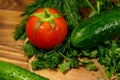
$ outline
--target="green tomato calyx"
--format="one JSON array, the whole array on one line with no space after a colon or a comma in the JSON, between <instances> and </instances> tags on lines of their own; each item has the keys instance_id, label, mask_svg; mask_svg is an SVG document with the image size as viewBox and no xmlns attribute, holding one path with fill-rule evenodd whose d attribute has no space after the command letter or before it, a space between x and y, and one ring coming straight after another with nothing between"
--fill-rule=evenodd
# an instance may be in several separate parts
<instances>
[{"instance_id":1,"label":"green tomato calyx","mask_svg":"<svg viewBox=\"0 0 120 80\"><path fill-rule=\"evenodd\" d=\"M49 22L51 24L52 30L53 30L55 26L54 23L54 19L60 17L62 15L58 14L51 14L49 10L49 8L44 8L44 11L41 13L34 13L30 16L35 16L39 18L39 19L36 25L35 30L35 35L36 33L36 32L39 27L41 23L45 22Z\"/></svg>"}]
</instances>

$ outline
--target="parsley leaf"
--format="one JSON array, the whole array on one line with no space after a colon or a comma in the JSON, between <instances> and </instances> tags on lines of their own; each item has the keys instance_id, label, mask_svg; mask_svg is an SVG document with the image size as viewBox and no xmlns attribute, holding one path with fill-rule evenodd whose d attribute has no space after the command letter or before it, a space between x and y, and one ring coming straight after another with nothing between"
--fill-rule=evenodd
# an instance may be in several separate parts
<instances>
[{"instance_id":1,"label":"parsley leaf","mask_svg":"<svg viewBox=\"0 0 120 80\"><path fill-rule=\"evenodd\" d=\"M23 49L25 53L28 57L31 57L37 52L35 47L28 41L24 47L23 48Z\"/></svg>"},{"instance_id":2,"label":"parsley leaf","mask_svg":"<svg viewBox=\"0 0 120 80\"><path fill-rule=\"evenodd\" d=\"M105 68L104 69L107 76L108 77L110 78L113 74L115 74L119 73L120 69L120 53L119 55L120 51L118 50L120 50L119 45L120 47L119 43L116 43L118 42L111 40L113 41L108 42L110 43L105 46L107 47L103 46L105 47L101 46L99 46L98 55L98 60L101 65L104 65Z\"/></svg>"},{"instance_id":3,"label":"parsley leaf","mask_svg":"<svg viewBox=\"0 0 120 80\"><path fill-rule=\"evenodd\" d=\"M97 71L98 70L96 66L93 64L88 64L86 67L87 70L92 71Z\"/></svg>"},{"instance_id":4,"label":"parsley leaf","mask_svg":"<svg viewBox=\"0 0 120 80\"><path fill-rule=\"evenodd\" d=\"M70 62L65 61L61 64L58 65L60 66L58 66L61 72L64 72L70 69Z\"/></svg>"}]
</instances>

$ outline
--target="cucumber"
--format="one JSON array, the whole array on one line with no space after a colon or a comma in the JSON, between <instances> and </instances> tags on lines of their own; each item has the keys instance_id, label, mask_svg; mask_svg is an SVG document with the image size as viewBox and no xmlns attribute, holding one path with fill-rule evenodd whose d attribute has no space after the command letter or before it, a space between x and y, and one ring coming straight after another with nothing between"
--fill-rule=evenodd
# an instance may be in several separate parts
<instances>
[{"instance_id":1,"label":"cucumber","mask_svg":"<svg viewBox=\"0 0 120 80\"><path fill-rule=\"evenodd\" d=\"M73 31L71 35L71 42L73 45L74 46L78 48L85 49L92 48L100 44L101 44L107 40L113 39L114 37L118 37L120 34L120 9L112 9L110 10L104 11L104 12L89 18L86 20L85 20L77 25Z\"/></svg>"},{"instance_id":2,"label":"cucumber","mask_svg":"<svg viewBox=\"0 0 120 80\"><path fill-rule=\"evenodd\" d=\"M6 62L2 61L0 61L0 80L49 80L46 78L31 72L18 66L11 63Z\"/></svg>"}]
</instances>

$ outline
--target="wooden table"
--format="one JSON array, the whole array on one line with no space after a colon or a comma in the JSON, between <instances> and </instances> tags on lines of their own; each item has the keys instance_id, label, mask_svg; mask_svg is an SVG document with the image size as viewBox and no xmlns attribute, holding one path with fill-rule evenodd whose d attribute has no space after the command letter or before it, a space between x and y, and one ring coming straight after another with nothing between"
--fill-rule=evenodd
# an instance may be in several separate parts
<instances>
[{"instance_id":1,"label":"wooden table","mask_svg":"<svg viewBox=\"0 0 120 80\"><path fill-rule=\"evenodd\" d=\"M10 62L16 65L18 65L24 68L32 71L30 66L31 66L29 62L29 60L24 54L23 50L22 49L23 44L24 46L24 41L15 41L13 38L14 32L17 24L19 24L23 18L19 16L21 15L19 14L22 14L25 6L30 4L33 1L31 0L0 0L0 60ZM78 69L72 69L65 74L61 73L59 70L55 71L49 70L45 70L33 71L36 73L46 77L50 79L51 80L96 80L97 76L98 77L102 78L106 76L105 75L102 67L98 64L96 60L94 60L99 70L95 72L91 71L91 72L86 70L85 68L81 67Z\"/></svg>"}]
</instances>

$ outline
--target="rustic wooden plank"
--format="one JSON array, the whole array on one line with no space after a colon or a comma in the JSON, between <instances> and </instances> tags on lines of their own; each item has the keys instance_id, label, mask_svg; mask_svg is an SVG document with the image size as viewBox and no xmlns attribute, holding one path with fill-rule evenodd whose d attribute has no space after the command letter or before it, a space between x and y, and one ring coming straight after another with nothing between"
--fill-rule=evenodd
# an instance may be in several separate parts
<instances>
[{"instance_id":1,"label":"rustic wooden plank","mask_svg":"<svg viewBox=\"0 0 120 80\"><path fill-rule=\"evenodd\" d=\"M22 11L18 11L4 10L0 9L0 21L2 26L2 23L12 24L16 24L20 23L23 18L20 16L23 12Z\"/></svg>"},{"instance_id":2,"label":"rustic wooden plank","mask_svg":"<svg viewBox=\"0 0 120 80\"><path fill-rule=\"evenodd\" d=\"M9 10L13 10L20 11L24 10L24 8L25 6L30 4L30 3L34 1L35 0L0 0L0 9Z\"/></svg>"},{"instance_id":3,"label":"rustic wooden plank","mask_svg":"<svg viewBox=\"0 0 120 80\"><path fill-rule=\"evenodd\" d=\"M24 42L22 41L15 41L13 38L14 34L17 24L19 24L23 18L24 17L19 16L22 14L22 11L18 11L4 10L0 10L1 14L0 12L0 34L1 32L0 37L0 45L2 45L14 48L21 50L23 49L21 49L24 44ZM6 16L7 15L9 16Z\"/></svg>"},{"instance_id":4,"label":"rustic wooden plank","mask_svg":"<svg viewBox=\"0 0 120 80\"><path fill-rule=\"evenodd\" d=\"M14 52L5 50L0 50L0 56L3 57L10 59L22 61L28 62L28 58L24 55L19 53L18 55L18 52Z\"/></svg>"},{"instance_id":5,"label":"rustic wooden plank","mask_svg":"<svg viewBox=\"0 0 120 80\"><path fill-rule=\"evenodd\" d=\"M13 38L15 30L17 24L20 23L23 18L20 16L22 13L22 11L16 11L8 10L0 9L0 34L1 32L0 37L0 60L10 62L14 64L18 65L24 68L29 69L29 65L28 60L29 62L28 58L24 55L24 53L22 49L22 45L23 47L24 43L23 41L15 41Z\"/></svg>"},{"instance_id":6,"label":"rustic wooden plank","mask_svg":"<svg viewBox=\"0 0 120 80\"><path fill-rule=\"evenodd\" d=\"M17 65L28 70L29 70L29 63L28 62L20 61L15 60L6 58L0 57L0 61L4 61L9 62L13 64Z\"/></svg>"},{"instance_id":7,"label":"rustic wooden plank","mask_svg":"<svg viewBox=\"0 0 120 80\"><path fill-rule=\"evenodd\" d=\"M0 50L8 51L12 52L16 52L24 55L24 51L21 49L17 49L10 46L0 45Z\"/></svg>"},{"instance_id":8,"label":"rustic wooden plank","mask_svg":"<svg viewBox=\"0 0 120 80\"><path fill-rule=\"evenodd\" d=\"M19 40L20 41L15 41L13 37L14 36L14 32L13 34L14 30L2 29L0 29L0 34L1 32L0 37L0 45L5 45L11 47L18 48L16 49L21 49L24 44L24 42Z\"/></svg>"}]
</instances>

